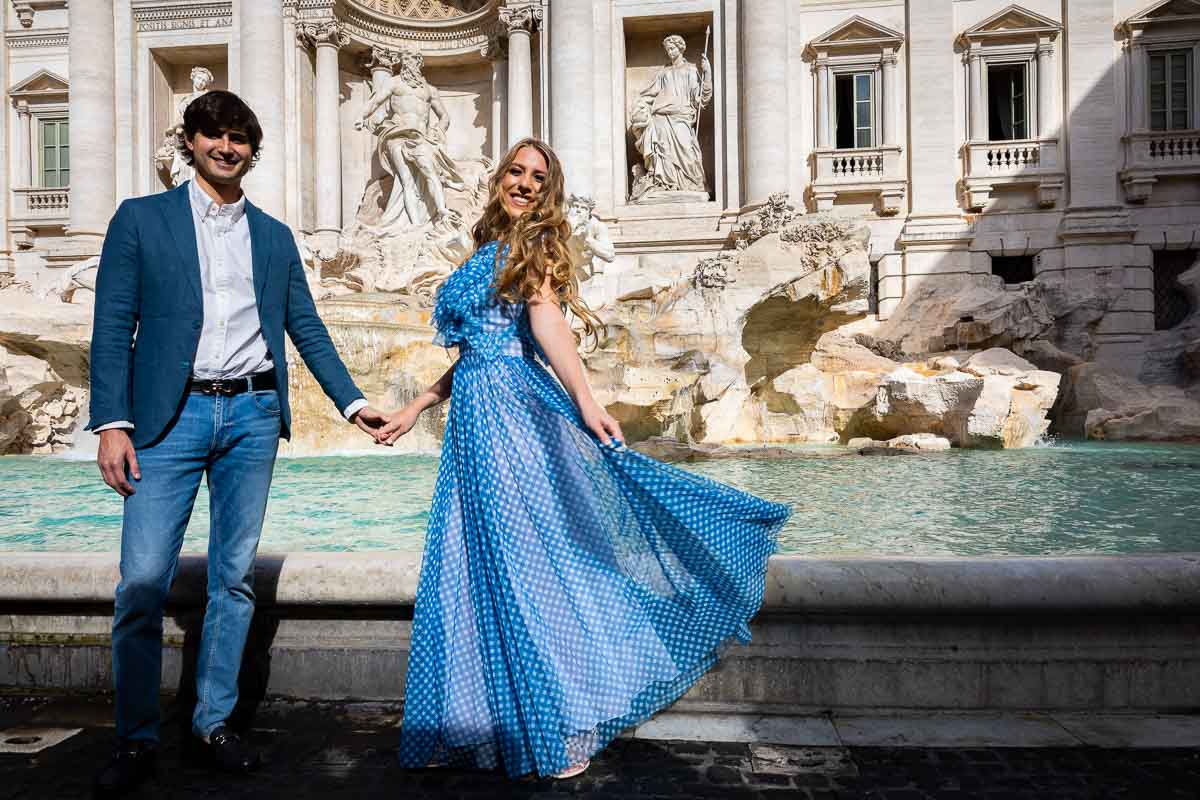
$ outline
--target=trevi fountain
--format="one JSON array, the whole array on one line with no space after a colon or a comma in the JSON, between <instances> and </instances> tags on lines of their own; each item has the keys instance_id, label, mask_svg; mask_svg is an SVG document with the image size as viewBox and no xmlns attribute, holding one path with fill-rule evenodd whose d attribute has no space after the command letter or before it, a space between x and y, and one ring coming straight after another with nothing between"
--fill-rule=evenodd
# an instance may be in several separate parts
<instances>
[{"instance_id":1,"label":"trevi fountain","mask_svg":"<svg viewBox=\"0 0 1200 800\"><path fill-rule=\"evenodd\" d=\"M9 79L20 113L9 116L7 181L27 204L50 167L44 113L39 147L21 127L40 97L59 90L69 112L75 167L61 225L11 218L0 271L0 449L6 496L0 549L115 549L119 508L87 465L88 350L99 236L118 196L164 190L190 177L177 152L182 107L209 88L239 88L263 115L267 146L249 194L292 226L311 290L340 353L373 404L396 408L438 377L454 356L431 343L430 312L439 284L471 251L470 229L486 199L487 177L507 143L530 133L547 137L565 159L580 292L607 325L603 338L583 355L591 384L637 448L798 506L786 547L837 552L1022 553L1200 549L1190 516L1200 511L1189 442L1200 438L1200 273L1194 231L1200 220L1200 151L1192 131L1169 169L1135 148L1172 147L1142 99L1132 102L1146 120L1127 118L1124 101L1079 103L1077 70L1112 93L1133 90L1107 73L1159 32L1186 3L1134 7L1105 28L1074 9L1097 3L973 3L926 0L886 4L691 1L379 0L235 2L161 6L109 0L8 16ZM392 450L371 447L332 409L293 351L289 353L296 424L284 451L265 544L281 549L418 549L445 412L430 414ZM1036 117L1006 117L980 97L1003 77L988 60L1000 46L1029 56L1023 77ZM86 161L121 124L140 128L115 170ZM134 72L69 70L70 59L142 53ZM1132 44L1097 61L1061 57L1096 40L1111 50L1114 24ZM1131 134L1064 141L1063 121ZM68 31L61 45L14 45L44 25ZM905 29L905 6L928 8L929 24Z\"/></svg>"}]
</instances>

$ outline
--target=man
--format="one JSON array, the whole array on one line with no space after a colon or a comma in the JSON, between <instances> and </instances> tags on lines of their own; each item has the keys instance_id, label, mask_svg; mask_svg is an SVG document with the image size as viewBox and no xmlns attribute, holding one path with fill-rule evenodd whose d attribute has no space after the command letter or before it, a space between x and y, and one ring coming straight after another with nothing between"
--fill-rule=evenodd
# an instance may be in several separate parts
<instances>
[{"instance_id":1,"label":"man","mask_svg":"<svg viewBox=\"0 0 1200 800\"><path fill-rule=\"evenodd\" d=\"M385 81L370 97L355 128L364 129L378 109L388 104L389 113L373 132L377 135L380 160L386 171L394 177L395 183L380 222L381 226L396 223L406 214L410 226L421 226L431 219L424 200L433 203L432 222L437 223L452 215L446 204L444 186L462 190L466 183L445 150L445 135L451 121L437 90L423 78L423 57L418 50L410 48L400 52L400 74ZM423 179L424 189L418 183L418 176Z\"/></svg>"},{"instance_id":2,"label":"man","mask_svg":"<svg viewBox=\"0 0 1200 800\"><path fill-rule=\"evenodd\" d=\"M253 111L233 93L212 90L189 104L184 117L184 138L195 179L172 191L123 201L109 227L99 261L91 358L91 428L99 433L98 464L106 483L124 497L120 579L116 592L112 641L118 743L115 756L96 779L97 795L116 798L139 785L153 770L160 723L161 641L163 609L201 477L206 474L211 498L207 607L196 669L197 701L187 751L226 771L245 772L257 766L257 756L225 723L237 700L237 675L254 605L253 570L279 438L290 436L285 330L320 385L346 417L371 436L387 419L368 405L339 358L314 306L292 235L284 225L255 207L242 193L241 182L258 157L263 133Z\"/></svg>"}]
</instances>

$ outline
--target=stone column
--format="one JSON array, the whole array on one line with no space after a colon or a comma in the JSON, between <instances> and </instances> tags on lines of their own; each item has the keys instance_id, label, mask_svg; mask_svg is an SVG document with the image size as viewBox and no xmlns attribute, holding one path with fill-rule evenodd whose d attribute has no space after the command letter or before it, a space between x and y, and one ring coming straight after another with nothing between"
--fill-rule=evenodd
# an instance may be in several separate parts
<instances>
[{"instance_id":1,"label":"stone column","mask_svg":"<svg viewBox=\"0 0 1200 800\"><path fill-rule=\"evenodd\" d=\"M1128 51L1131 57L1132 65L1131 87L1130 94L1132 99L1131 118L1128 128L1132 131L1141 131L1149 128L1149 117L1147 103L1149 91L1147 54L1145 48L1139 45L1133 45Z\"/></svg>"},{"instance_id":2,"label":"stone column","mask_svg":"<svg viewBox=\"0 0 1200 800\"><path fill-rule=\"evenodd\" d=\"M894 50L885 50L883 55L881 80L883 97L883 131L882 142L884 146L896 146L899 141L899 94L901 90L897 83L896 77L898 58Z\"/></svg>"},{"instance_id":3,"label":"stone column","mask_svg":"<svg viewBox=\"0 0 1200 800\"><path fill-rule=\"evenodd\" d=\"M341 124L339 113L340 103L340 81L338 50L350 42L337 20L300 26L297 33L315 46L316 56L315 97L314 96L316 222L315 227L320 247L335 244L342 227Z\"/></svg>"},{"instance_id":4,"label":"stone column","mask_svg":"<svg viewBox=\"0 0 1200 800\"><path fill-rule=\"evenodd\" d=\"M491 63L491 101L490 105L491 119L490 136L492 161L498 163L505 153L507 140L504 115L507 91L507 60L505 56L505 41L499 37L493 37L480 50L481 55Z\"/></svg>"},{"instance_id":5,"label":"stone column","mask_svg":"<svg viewBox=\"0 0 1200 800\"><path fill-rule=\"evenodd\" d=\"M1120 142L1116 126L1115 50L1112 45L1112 7L1108 3L1074 3L1063 4L1065 29L1070 32L1064 43L1066 62L1069 66L1067 101L1065 108L1069 109L1071 134L1068 146L1068 173L1071 206L1092 208L1119 205L1117 172L1114 166L1121 163ZM1135 87L1133 97L1149 90L1145 87ZM1137 124L1146 126L1144 116Z\"/></svg>"},{"instance_id":6,"label":"stone column","mask_svg":"<svg viewBox=\"0 0 1200 800\"><path fill-rule=\"evenodd\" d=\"M969 140L978 142L987 141L989 136L987 113L984 99L986 90L984 62L978 44L973 42L970 46L969 59L970 79L968 88L969 94Z\"/></svg>"},{"instance_id":7,"label":"stone column","mask_svg":"<svg viewBox=\"0 0 1200 800\"><path fill-rule=\"evenodd\" d=\"M16 154L19 160L20 168L18 179L20 187L29 187L33 185L32 117L27 100L22 99L17 102L18 121Z\"/></svg>"},{"instance_id":8,"label":"stone column","mask_svg":"<svg viewBox=\"0 0 1200 800\"><path fill-rule=\"evenodd\" d=\"M509 146L533 133L533 102L531 36L543 16L541 5L516 5L501 8L498 13L501 24L508 37L508 76L507 85L509 106L507 142Z\"/></svg>"},{"instance_id":9,"label":"stone column","mask_svg":"<svg viewBox=\"0 0 1200 800\"><path fill-rule=\"evenodd\" d=\"M15 275L15 266L11 253L11 235L9 231L9 222L12 210L12 192L10 191L9 168L11 161L10 139L7 130L8 125L0 125L0 189L3 193L0 197L0 275ZM7 41L0 38L0 86L10 86L9 54ZM21 160L28 161L26 156Z\"/></svg>"},{"instance_id":10,"label":"stone column","mask_svg":"<svg viewBox=\"0 0 1200 800\"><path fill-rule=\"evenodd\" d=\"M115 207L115 169L103 167L112 161L114 131L116 126L115 107L115 28L113 0L91 0L69 4L68 12L68 43L71 89L69 115L73 169L70 184L70 204L68 232L82 254L97 251Z\"/></svg>"},{"instance_id":11,"label":"stone column","mask_svg":"<svg viewBox=\"0 0 1200 800\"><path fill-rule=\"evenodd\" d=\"M264 133L261 159L247 177L244 185L252 202L277 219L286 219L286 133L284 123L284 30L282 0L238 0L240 15L240 80L239 93L256 114Z\"/></svg>"},{"instance_id":12,"label":"stone column","mask_svg":"<svg viewBox=\"0 0 1200 800\"><path fill-rule=\"evenodd\" d=\"M564 165L567 193L594 196L593 164L595 160L595 119L593 115L595 70L593 52L595 29L592 2L555 4L553 14L549 22L550 50L550 107L552 144Z\"/></svg>"},{"instance_id":13,"label":"stone column","mask_svg":"<svg viewBox=\"0 0 1200 800\"><path fill-rule=\"evenodd\" d=\"M765 202L771 194L787 190L789 172L789 117L786 52L788 47L787 34L788 1L784 0L758 0L752 4L742 4L741 24L743 41L750 44L742 52L741 87L745 117L742 125L745 146L743 168L746 192L744 203L750 205Z\"/></svg>"},{"instance_id":14,"label":"stone column","mask_svg":"<svg viewBox=\"0 0 1200 800\"><path fill-rule=\"evenodd\" d=\"M1037 52L1038 90L1038 131L1041 138L1053 138L1058 136L1058 128L1056 96L1057 90L1056 72L1053 41L1047 38L1039 41Z\"/></svg>"},{"instance_id":15,"label":"stone column","mask_svg":"<svg viewBox=\"0 0 1200 800\"><path fill-rule=\"evenodd\" d=\"M831 76L827 61L823 56L818 59L816 67L816 79L817 148L830 148L831 133L830 127L830 107L834 100L831 93Z\"/></svg>"}]
</instances>

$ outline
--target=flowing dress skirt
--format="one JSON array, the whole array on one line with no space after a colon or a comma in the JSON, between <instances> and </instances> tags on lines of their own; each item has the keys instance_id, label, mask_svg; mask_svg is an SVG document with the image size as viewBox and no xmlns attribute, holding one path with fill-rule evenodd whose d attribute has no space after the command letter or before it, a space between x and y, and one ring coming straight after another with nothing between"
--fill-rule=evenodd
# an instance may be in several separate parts
<instances>
[{"instance_id":1,"label":"flowing dress skirt","mask_svg":"<svg viewBox=\"0 0 1200 800\"><path fill-rule=\"evenodd\" d=\"M406 685L400 760L406 768L446 764L472 768L503 768L509 775L552 774L590 757L620 732L673 702L715 663L717 647L731 638L749 641L748 621L761 605L767 561L789 509L654 460L619 445L604 447L585 429L572 402L549 372L530 356L485 356L467 349L458 362L418 588Z\"/></svg>"}]
</instances>

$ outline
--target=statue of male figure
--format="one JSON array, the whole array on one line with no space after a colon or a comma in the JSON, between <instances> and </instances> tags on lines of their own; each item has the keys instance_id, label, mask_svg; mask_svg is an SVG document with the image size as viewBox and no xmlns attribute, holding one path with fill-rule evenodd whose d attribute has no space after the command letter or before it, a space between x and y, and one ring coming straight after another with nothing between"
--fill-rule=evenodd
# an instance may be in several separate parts
<instances>
[{"instance_id":1,"label":"statue of male figure","mask_svg":"<svg viewBox=\"0 0 1200 800\"><path fill-rule=\"evenodd\" d=\"M631 114L631 127L637 150L643 155L644 167L635 168L635 183L632 194L632 200L651 201L649 195L665 192L703 193L705 200L708 192L696 129L696 120L701 111L711 101L713 89L711 66L706 55L702 54L699 69L684 58L687 43L680 35L669 35L662 42L670 63L658 72L652 82L640 92Z\"/></svg>"},{"instance_id":2,"label":"statue of male figure","mask_svg":"<svg viewBox=\"0 0 1200 800\"><path fill-rule=\"evenodd\" d=\"M450 123L449 116L436 89L423 78L423 55L413 47L400 51L399 73L376 87L355 127L358 131L368 126L371 115L388 103L387 116L372 132L378 137L378 151L383 168L396 179L379 224L388 226L406 216L410 225L422 225L431 220L436 223L452 214L446 204L444 187L463 189L465 182L445 150L445 135Z\"/></svg>"},{"instance_id":3,"label":"statue of male figure","mask_svg":"<svg viewBox=\"0 0 1200 800\"><path fill-rule=\"evenodd\" d=\"M569 243L572 253L572 259L581 273L581 279L587 279L603 272L603 265L597 265L594 259L598 258L606 264L614 261L616 253L607 226L595 213L595 200L585 195L571 194L568 199L566 216L572 232Z\"/></svg>"}]
</instances>

